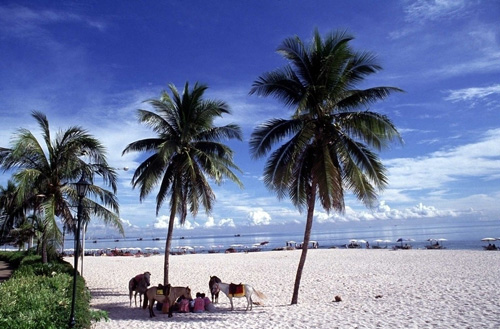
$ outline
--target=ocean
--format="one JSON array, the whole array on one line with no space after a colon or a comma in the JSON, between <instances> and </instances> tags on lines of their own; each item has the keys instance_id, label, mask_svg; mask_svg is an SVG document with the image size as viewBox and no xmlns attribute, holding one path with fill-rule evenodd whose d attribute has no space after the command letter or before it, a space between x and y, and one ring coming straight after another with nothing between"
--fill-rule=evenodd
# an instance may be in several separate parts
<instances>
[{"instance_id":1,"label":"ocean","mask_svg":"<svg viewBox=\"0 0 500 329\"><path fill-rule=\"evenodd\" d=\"M396 245L401 245L398 239L403 239L405 244L410 244L413 249L423 249L430 244L429 239L441 239L441 243L446 249L481 250L489 243L480 240L486 237L498 238L500 241L500 222L454 222L426 223L418 222L393 222L374 225L365 222L357 225L339 224L333 229L317 225L316 229L312 231L311 240L317 241L319 248L344 248L353 239L360 241L361 247L366 248L366 241L371 247L376 246L391 248ZM279 232L249 232L217 234L203 234L203 230L196 233L187 230L180 230L174 231L171 251L183 251L190 253L224 252L227 248L233 248L237 251L269 251L286 246L287 242L302 243L303 239L303 231L298 229L288 232L284 229ZM150 233L143 236L103 238L86 238L85 243L85 249L89 251L105 250L112 249L129 250L154 251L164 254L166 235L166 231L160 231L155 237ZM74 249L74 239L66 239L64 246L65 250ZM381 240L386 242L376 242Z\"/></svg>"},{"instance_id":2,"label":"ocean","mask_svg":"<svg viewBox=\"0 0 500 329\"><path fill-rule=\"evenodd\" d=\"M416 221L374 221L337 223L333 225L326 225L319 223L314 223L310 239L318 243L319 248L345 248L351 239L358 240L364 249L369 242L370 247L376 246L390 248L402 244L398 240L403 238L405 244L411 245L413 249L423 249L430 244L429 239L442 239L440 244L447 249L462 250L482 250L489 242L481 241L484 237L495 238L499 241L492 241L500 247L500 221L458 221L454 219L437 221L429 219L423 219ZM175 229L173 238L171 251L176 252L196 253L223 252L229 248L233 248L237 251L269 251L286 246L287 242L302 243L304 225L284 225L273 230L269 227L247 227L242 229L224 230L216 231ZM152 252L165 253L166 229L153 231L149 229L134 236L120 237L115 234L112 236L100 237L89 229L84 245L85 249L88 253L95 253L100 251L119 250L137 252L138 248L143 252ZM74 239L67 235L64 244L64 251L71 252L74 248ZM13 246L0 246L0 250L12 250Z\"/></svg>"}]
</instances>

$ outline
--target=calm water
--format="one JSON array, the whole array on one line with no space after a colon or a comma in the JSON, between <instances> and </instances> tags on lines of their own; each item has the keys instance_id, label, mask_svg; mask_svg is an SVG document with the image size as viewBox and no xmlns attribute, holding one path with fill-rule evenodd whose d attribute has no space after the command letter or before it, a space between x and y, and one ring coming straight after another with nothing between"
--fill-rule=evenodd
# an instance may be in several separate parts
<instances>
[{"instance_id":1,"label":"calm water","mask_svg":"<svg viewBox=\"0 0 500 329\"><path fill-rule=\"evenodd\" d=\"M481 250L486 243L480 240L485 237L493 237L500 238L500 224L495 222L475 223L455 223L434 224L416 227L409 224L403 223L372 227L365 223L356 227L339 227L334 230L312 231L311 240L317 241L320 248L343 247L352 239L368 241L371 246L377 245L376 239L392 241L379 243L381 247L385 246L389 248L400 243L396 242L399 238L414 240L409 242L413 248L425 248L430 238L447 240L441 243L448 249L456 249ZM219 235L188 235L192 232L184 231L174 232L174 239L172 243L172 251L177 250L182 247L187 247L189 252L225 251L228 247L233 247L239 251L255 248L266 251L285 246L287 241L294 241L300 244L303 240L303 231L284 233L246 233ZM114 238L108 239L90 239L85 241L85 249L141 248L143 252L148 248L154 248L162 253L165 247L165 236L145 236L141 237ZM66 240L65 249L70 249L74 247L74 239ZM495 241L499 247L500 241ZM175 234L186 234L181 236Z\"/></svg>"},{"instance_id":2,"label":"calm water","mask_svg":"<svg viewBox=\"0 0 500 329\"><path fill-rule=\"evenodd\" d=\"M311 238L319 243L319 248L344 247L352 239L368 241L372 247L378 244L374 240L387 240L392 241L379 243L381 247L386 246L390 248L399 243L395 242L400 238L414 240L409 242L413 248L424 248L429 244L428 239L447 239L441 244L448 249L482 250L487 243L480 240L487 237L499 238L494 243L500 247L500 222L470 222L453 220L437 222L423 219L418 221L409 221L342 223L335 224L335 228L326 229L320 224L315 223ZM213 250L221 253L232 246L239 251L250 250L254 248L266 251L285 246L287 241L294 241L300 244L303 240L303 227L297 226L290 232L262 232L244 233L226 234L194 235L192 231L182 230L174 230L174 239L172 243L172 252L182 247L187 247L189 252L205 253ZM163 254L165 246L165 231L158 231L157 236L152 236L150 232L140 236L121 238L90 238L85 241L85 250L95 250L139 248L144 252L152 248ZM74 249L74 241L71 237L66 239L64 246L65 250ZM1 246L2 250L13 247ZM92 236L93 232L88 232L87 236ZM289 230L292 227L283 227ZM266 229L262 227L253 229Z\"/></svg>"}]
</instances>

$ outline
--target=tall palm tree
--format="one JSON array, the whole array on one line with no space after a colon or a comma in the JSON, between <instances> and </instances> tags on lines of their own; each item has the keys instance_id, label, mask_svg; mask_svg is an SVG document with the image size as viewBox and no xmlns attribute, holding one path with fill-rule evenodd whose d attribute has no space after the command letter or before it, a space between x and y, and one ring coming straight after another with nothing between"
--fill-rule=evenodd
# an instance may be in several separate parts
<instances>
[{"instance_id":1,"label":"tall palm tree","mask_svg":"<svg viewBox=\"0 0 500 329\"><path fill-rule=\"evenodd\" d=\"M33 110L32 115L41 129L44 146L28 129L20 129L13 140L10 148L0 148L0 164L4 171L15 170L13 178L17 185L18 198L28 203L34 211L44 216L40 226L44 231L42 242L42 260L46 262L46 242L60 239L60 231L56 222L56 217L60 218L65 226L70 228L74 233L76 229L76 221L70 209L79 202L74 182L84 173L92 182L95 176L99 176L104 185L111 186L112 192L94 184L89 187L88 198L83 198L83 221L89 221L92 216L99 217L107 224L114 225L123 235L123 228L118 215L119 206L115 196L116 190L116 171L107 164L105 148L99 141L80 127L75 126L63 131L58 132L52 141L49 124L45 114ZM88 156L89 164L79 158L83 155Z\"/></svg>"},{"instance_id":2,"label":"tall palm tree","mask_svg":"<svg viewBox=\"0 0 500 329\"><path fill-rule=\"evenodd\" d=\"M169 283L169 257L175 218L178 214L181 225L185 223L188 211L195 217L201 204L207 213L211 211L215 196L207 179L213 179L216 184L220 184L225 177L242 187L241 183L232 169L240 170L233 161L233 152L229 147L221 143L220 140L236 138L241 141L241 131L239 126L232 124L218 127L214 126L214 119L230 112L227 103L217 100L204 100L203 95L208 86L196 83L191 91L187 82L181 95L173 84L168 85L172 96L164 90L159 100L152 99L147 101L155 111L138 110L139 122L148 125L158 136L133 142L124 149L123 154L130 152L145 152L148 156L135 171L132 180L133 188L140 186L140 200L142 201L159 185L158 193L156 197L156 215L164 202L169 198L170 214L165 248L164 281L165 286Z\"/></svg>"},{"instance_id":3,"label":"tall palm tree","mask_svg":"<svg viewBox=\"0 0 500 329\"><path fill-rule=\"evenodd\" d=\"M380 150L394 139L401 140L396 128L387 117L369 110L371 104L401 90L393 87L377 87L357 90L356 85L362 82L366 76L375 73L381 69L370 52L355 52L348 43L354 38L344 32L330 33L323 40L316 29L311 44L306 44L297 37L285 39L277 51L290 62L282 68L261 75L254 83L250 93L265 96L273 95L295 111L290 119L272 119L258 126L252 134L250 142L251 153L256 158L265 156L275 144L283 143L270 154L264 169L264 181L267 187L276 192L280 199L288 196L301 213L305 209L307 213L302 252L297 271L291 304L297 304L301 277L307 254L307 248L310 238L316 201L327 211L345 211L344 196L346 191L350 191L367 206L372 206L377 198L377 190L383 189L387 182L384 166L372 149Z\"/></svg>"}]
</instances>

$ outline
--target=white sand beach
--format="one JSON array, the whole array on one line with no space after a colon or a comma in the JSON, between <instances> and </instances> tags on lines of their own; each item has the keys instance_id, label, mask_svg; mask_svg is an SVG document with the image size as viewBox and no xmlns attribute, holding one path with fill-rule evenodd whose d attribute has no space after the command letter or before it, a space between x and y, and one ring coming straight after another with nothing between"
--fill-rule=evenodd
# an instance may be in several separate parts
<instances>
[{"instance_id":1,"label":"white sand beach","mask_svg":"<svg viewBox=\"0 0 500 329\"><path fill-rule=\"evenodd\" d=\"M300 254L300 250L227 254L202 254L171 256L171 284L178 286L189 286L194 294L199 291L209 295L208 282L211 275L217 275L223 282L246 283L268 296L262 306L254 306L252 311L245 312L246 299L235 299L235 311L230 311L229 300L221 293L216 313L174 313L173 319L155 310L157 316L150 320L148 311L141 308L129 307L128 282L134 275L147 271L152 273L152 286L163 281L163 255L147 257L86 257L84 261L84 276L93 297L92 302L94 308L109 311L110 321L96 323L95 329L136 328L233 328L237 329L250 328L404 328L500 328L500 252L490 251L423 250L371 250L318 249L309 251L302 279L298 305L290 305L296 270ZM342 297L342 302L333 302L335 295Z\"/></svg>"}]
</instances>

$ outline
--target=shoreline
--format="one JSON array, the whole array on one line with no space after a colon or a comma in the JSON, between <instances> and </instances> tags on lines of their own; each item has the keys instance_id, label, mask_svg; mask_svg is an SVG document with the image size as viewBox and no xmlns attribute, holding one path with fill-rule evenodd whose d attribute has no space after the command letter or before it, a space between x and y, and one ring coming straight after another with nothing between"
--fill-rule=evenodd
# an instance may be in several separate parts
<instances>
[{"instance_id":1,"label":"shoreline","mask_svg":"<svg viewBox=\"0 0 500 329\"><path fill-rule=\"evenodd\" d=\"M254 305L253 310L245 313L246 299L234 299L235 311L230 311L229 301L221 292L215 313L187 314L175 314L170 320L167 315L155 310L157 316L150 320L148 310L129 306L128 281L135 275L147 271L151 272L151 284L156 285L163 281L163 254L147 257L85 257L84 275L92 296L92 307L109 312L110 321L95 323L95 329L136 328L161 328L170 323L176 328L205 328L209 326L240 329L245 328L402 328L498 328L500 324L500 254L495 252L442 250L415 250L393 251L342 249L309 249L302 277L298 305L290 305L300 250L284 251L270 253L196 254L170 257L170 282L176 286L190 286L193 295L199 291L209 295L208 282L211 275L217 275L223 282L248 283L267 296L262 305ZM337 295L342 298L342 302L332 302ZM72 264L72 258L65 259Z\"/></svg>"}]
</instances>

